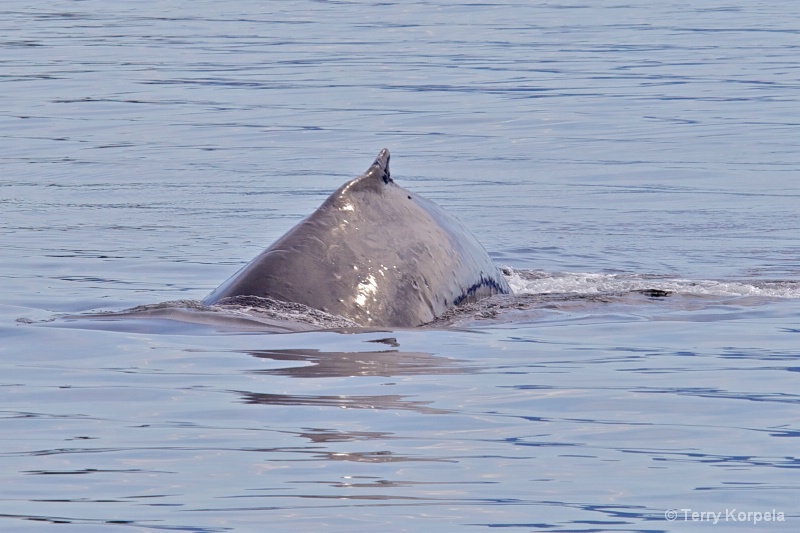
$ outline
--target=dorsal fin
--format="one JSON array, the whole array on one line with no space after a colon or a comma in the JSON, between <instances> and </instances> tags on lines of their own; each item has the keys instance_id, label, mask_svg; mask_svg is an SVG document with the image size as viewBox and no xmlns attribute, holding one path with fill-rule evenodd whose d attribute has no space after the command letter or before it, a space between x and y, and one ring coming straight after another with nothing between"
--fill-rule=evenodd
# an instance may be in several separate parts
<instances>
[{"instance_id":1,"label":"dorsal fin","mask_svg":"<svg viewBox=\"0 0 800 533\"><path fill-rule=\"evenodd\" d=\"M384 148L380 152L368 170L364 174L369 178L382 180L386 184L392 182L389 165L390 155L388 149Z\"/></svg>"},{"instance_id":2,"label":"dorsal fin","mask_svg":"<svg viewBox=\"0 0 800 533\"><path fill-rule=\"evenodd\" d=\"M378 193L382 193L387 185L394 183L390 175L389 164L390 155L388 149L383 148L375 160L365 173L343 185L333 197L337 197L349 194L358 191L362 191L369 190Z\"/></svg>"}]
</instances>

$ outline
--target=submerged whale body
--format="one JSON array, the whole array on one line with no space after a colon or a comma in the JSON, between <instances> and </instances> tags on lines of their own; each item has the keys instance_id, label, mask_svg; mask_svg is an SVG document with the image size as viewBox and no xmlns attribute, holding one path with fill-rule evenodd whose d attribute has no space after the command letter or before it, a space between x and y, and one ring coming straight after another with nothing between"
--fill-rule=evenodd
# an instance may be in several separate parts
<instances>
[{"instance_id":1,"label":"submerged whale body","mask_svg":"<svg viewBox=\"0 0 800 533\"><path fill-rule=\"evenodd\" d=\"M386 326L405 327L421 325L436 319L453 306L476 301L493 294L511 292L505 278L472 234L457 220L432 202L395 184L389 173L389 150L383 149L366 173L342 185L317 210L279 239L209 295L203 303L211 306L228 297L254 296L301 304L349 319L364 326Z\"/></svg>"}]
</instances>

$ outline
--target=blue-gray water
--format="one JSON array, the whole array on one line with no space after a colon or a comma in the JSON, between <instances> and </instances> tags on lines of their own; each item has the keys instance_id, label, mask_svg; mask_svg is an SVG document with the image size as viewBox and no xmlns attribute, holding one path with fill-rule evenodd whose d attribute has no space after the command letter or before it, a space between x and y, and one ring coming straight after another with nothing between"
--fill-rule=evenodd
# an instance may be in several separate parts
<instances>
[{"instance_id":1,"label":"blue-gray water","mask_svg":"<svg viewBox=\"0 0 800 533\"><path fill-rule=\"evenodd\" d=\"M2 531L551 531L795 531L800 523L800 238L800 3L707 0L699 2L334 2L310 1L252 2L8 2L0 7L0 523ZM500 265L509 266L521 306L464 316L457 327L377 332L268 334L234 327L141 320L99 325L62 317L176 300L198 300L317 206L345 180L360 174L383 146L390 147L396 182L439 203L466 223ZM666 298L635 292L649 287L671 292Z\"/></svg>"}]
</instances>

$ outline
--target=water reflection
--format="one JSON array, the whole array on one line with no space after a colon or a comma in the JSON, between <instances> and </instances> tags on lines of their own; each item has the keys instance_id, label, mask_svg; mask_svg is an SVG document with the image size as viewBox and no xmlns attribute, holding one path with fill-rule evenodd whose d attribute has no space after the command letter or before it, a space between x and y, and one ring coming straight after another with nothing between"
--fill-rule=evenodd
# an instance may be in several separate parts
<instances>
[{"instance_id":1,"label":"water reflection","mask_svg":"<svg viewBox=\"0 0 800 533\"><path fill-rule=\"evenodd\" d=\"M289 482L296 484L308 484L312 485L316 484L325 485L335 488L386 488L390 487L394 488L419 487L445 485L452 485L455 483L448 481L423 481L401 480L391 480L374 476L345 476L343 480L339 481L330 480L326 481L322 480L316 481L301 481ZM468 482L460 481L458 485L493 485L498 483L491 481L478 481Z\"/></svg>"},{"instance_id":2,"label":"water reflection","mask_svg":"<svg viewBox=\"0 0 800 533\"><path fill-rule=\"evenodd\" d=\"M243 403L284 406L314 406L335 407L343 409L405 410L409 410L424 414L445 414L451 411L429 407L427 406L432 402L404 400L405 396L397 395L342 396L336 395L291 395L245 392L241 392Z\"/></svg>"},{"instance_id":3,"label":"water reflection","mask_svg":"<svg viewBox=\"0 0 800 533\"><path fill-rule=\"evenodd\" d=\"M297 436L305 438L314 443L325 444L339 442L350 442L372 440L386 440L392 438L393 433L385 432L374 432L340 431L322 428L311 428L306 431L297 433Z\"/></svg>"},{"instance_id":4,"label":"water reflection","mask_svg":"<svg viewBox=\"0 0 800 533\"><path fill-rule=\"evenodd\" d=\"M293 361L309 363L307 366L297 366L253 371L253 373L286 376L297 378L312 378L374 376L447 375L475 373L477 369L466 366L466 362L422 352L406 352L392 349L376 351L342 352L329 352L316 349L280 349L278 350L258 350L248 352L255 357L279 361ZM392 343L393 339L382 339L376 342Z\"/></svg>"},{"instance_id":5,"label":"water reflection","mask_svg":"<svg viewBox=\"0 0 800 533\"><path fill-rule=\"evenodd\" d=\"M341 461L365 463L384 463L407 462L436 462L457 463L458 461L454 459L418 456L412 457L403 455L399 455L387 450L382 451L364 452L326 452L315 454L315 460L334 461Z\"/></svg>"},{"instance_id":6,"label":"water reflection","mask_svg":"<svg viewBox=\"0 0 800 533\"><path fill-rule=\"evenodd\" d=\"M247 351L253 357L282 362L299 362L307 365L255 370L249 372L255 374L304 378L359 377L371 376L390 377L415 375L464 374L477 372L476 368L466 367L466 362L422 352L405 352L396 349L348 352L330 352L317 349L277 349ZM356 409L412 411L422 414L446 414L452 411L430 407L431 401L410 400L408 395L389 394L367 395L329 395L283 394L243 391L233 391L240 395L242 403L278 406L301 406L332 407L342 409ZM368 341L385 344L393 347L400 346L394 337ZM314 434L312 439L341 439L342 435L326 434Z\"/></svg>"}]
</instances>

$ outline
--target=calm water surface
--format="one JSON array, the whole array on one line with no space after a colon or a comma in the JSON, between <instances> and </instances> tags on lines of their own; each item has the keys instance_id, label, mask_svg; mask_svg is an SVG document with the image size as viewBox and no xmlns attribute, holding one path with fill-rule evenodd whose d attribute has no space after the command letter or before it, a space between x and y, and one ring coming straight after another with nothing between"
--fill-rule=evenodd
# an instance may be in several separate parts
<instances>
[{"instance_id":1,"label":"calm water surface","mask_svg":"<svg viewBox=\"0 0 800 533\"><path fill-rule=\"evenodd\" d=\"M800 4L742 2L345 2L10 2L0 6L0 516L2 531L477 531L501 528L513 531L795 531L800 523L800 289ZM510 275L519 299L514 305L473 309L450 327L392 331L268 334L227 326L136 320L100 324L63 319L63 315L201 298L313 209L342 182L362 172L383 146L390 147L396 181L455 212Z\"/></svg>"}]
</instances>

